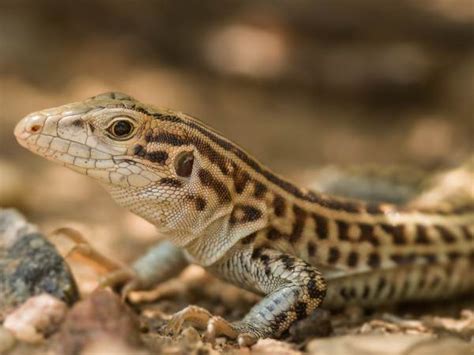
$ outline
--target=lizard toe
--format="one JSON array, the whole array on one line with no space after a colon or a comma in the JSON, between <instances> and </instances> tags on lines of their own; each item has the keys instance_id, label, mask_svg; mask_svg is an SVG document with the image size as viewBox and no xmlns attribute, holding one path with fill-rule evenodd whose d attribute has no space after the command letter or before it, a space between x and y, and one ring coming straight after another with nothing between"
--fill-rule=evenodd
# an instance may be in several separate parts
<instances>
[{"instance_id":1,"label":"lizard toe","mask_svg":"<svg viewBox=\"0 0 474 355\"><path fill-rule=\"evenodd\" d=\"M168 335L177 335L182 329L185 322L202 329L206 328L208 321L213 317L211 313L205 309L201 307L195 306L188 306L182 310L172 315L164 329L164 333Z\"/></svg>"},{"instance_id":2,"label":"lizard toe","mask_svg":"<svg viewBox=\"0 0 474 355\"><path fill-rule=\"evenodd\" d=\"M217 336L224 336L228 338L233 340L237 340L239 346L244 347L248 347L254 345L257 341L259 337L257 333L249 326L241 322L237 322L231 323L220 317L216 316L210 319L207 326L207 330L205 334L205 339L211 342L213 342Z\"/></svg>"},{"instance_id":3,"label":"lizard toe","mask_svg":"<svg viewBox=\"0 0 474 355\"><path fill-rule=\"evenodd\" d=\"M121 288L134 278L134 274L132 270L128 268L121 268L110 272L101 278L99 282L99 287L105 288L110 287L114 289L119 289Z\"/></svg>"},{"instance_id":4,"label":"lizard toe","mask_svg":"<svg viewBox=\"0 0 474 355\"><path fill-rule=\"evenodd\" d=\"M258 337L256 335L249 333L243 333L238 335L237 341L240 347L249 347L253 345L258 341Z\"/></svg>"},{"instance_id":5,"label":"lizard toe","mask_svg":"<svg viewBox=\"0 0 474 355\"><path fill-rule=\"evenodd\" d=\"M205 338L210 341L214 341L216 337L223 335L231 339L235 339L238 337L239 333L232 324L221 317L217 316L213 316L215 317L210 318L207 324L207 330L206 328Z\"/></svg>"}]
</instances>

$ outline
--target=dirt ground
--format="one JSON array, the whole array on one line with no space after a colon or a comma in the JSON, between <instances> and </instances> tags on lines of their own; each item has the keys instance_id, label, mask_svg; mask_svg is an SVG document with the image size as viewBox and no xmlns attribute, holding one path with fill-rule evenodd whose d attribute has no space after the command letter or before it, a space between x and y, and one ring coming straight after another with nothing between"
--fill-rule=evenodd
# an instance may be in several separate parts
<instances>
[{"instance_id":1,"label":"dirt ground","mask_svg":"<svg viewBox=\"0 0 474 355\"><path fill-rule=\"evenodd\" d=\"M236 1L222 2L209 0L188 2L87 0L72 2L22 0L0 2L0 197L0 207L14 207L48 235L60 227L77 229L97 251L116 261L128 264L161 238L148 223L116 206L102 188L87 178L33 156L16 144L12 133L15 123L32 111L80 100L105 91L120 90L142 101L190 113L222 132L276 171L301 182L311 170L328 165L401 165L426 169L456 165L474 153L474 11L470 1L373 1L276 1L272 2ZM193 303L229 319L239 319L259 298L216 280L194 265L177 279L149 293L135 295L131 318L135 319L140 345L117 341L108 333L100 342L91 342L82 353L171 353L201 353L228 352L251 353L377 354L383 351L390 354L467 353L474 352L474 301L470 298L441 303L408 305L372 310L350 309L331 314L321 313L314 326L301 324L280 341L264 340L251 349L240 349L222 338L214 345L201 340L196 330L190 328L176 339L159 334L167 316ZM83 299L113 304L113 294L94 294L101 271L78 260L69 260ZM43 344L18 345L10 353L49 353L62 338L55 334ZM117 304L117 313L127 311Z\"/></svg>"}]
</instances>

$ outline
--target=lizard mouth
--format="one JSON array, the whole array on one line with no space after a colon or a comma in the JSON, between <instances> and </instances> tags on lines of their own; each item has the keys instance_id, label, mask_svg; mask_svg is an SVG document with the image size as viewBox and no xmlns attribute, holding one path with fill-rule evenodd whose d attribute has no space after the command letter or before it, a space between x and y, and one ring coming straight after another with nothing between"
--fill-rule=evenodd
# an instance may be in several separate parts
<instances>
[{"instance_id":1,"label":"lizard mouth","mask_svg":"<svg viewBox=\"0 0 474 355\"><path fill-rule=\"evenodd\" d=\"M127 155L125 149L113 151L104 144L103 145L78 127L73 125L77 117L71 116L52 117L40 112L26 116L15 127L14 134L19 144L33 153L82 174L87 175L106 184L121 186L143 187L160 180L163 174L159 171L153 171L145 166L145 162L136 161L132 157ZM61 127L60 120L66 120Z\"/></svg>"}]
</instances>

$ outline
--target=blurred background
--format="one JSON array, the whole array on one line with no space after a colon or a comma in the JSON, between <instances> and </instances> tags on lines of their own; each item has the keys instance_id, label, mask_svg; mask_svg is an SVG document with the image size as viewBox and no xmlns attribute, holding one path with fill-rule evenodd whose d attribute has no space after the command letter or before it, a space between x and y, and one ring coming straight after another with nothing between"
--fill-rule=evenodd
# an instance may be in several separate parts
<instances>
[{"instance_id":1,"label":"blurred background","mask_svg":"<svg viewBox=\"0 0 474 355\"><path fill-rule=\"evenodd\" d=\"M155 239L153 228L116 207L98 185L86 178L34 156L16 144L12 132L15 123L29 112L78 100L107 91L116 90L128 93L141 101L186 112L198 117L241 145L275 170L298 180L306 169L331 164L404 164L427 168L455 165L473 153L474 129L474 7L471 0L360 1L338 0L239 1L193 0L189 1L101 0L54 1L32 0L2 1L0 8L0 206L15 206L47 231L66 225L78 228L100 248L128 261L142 248L126 248L127 243L146 246Z\"/></svg>"}]
</instances>

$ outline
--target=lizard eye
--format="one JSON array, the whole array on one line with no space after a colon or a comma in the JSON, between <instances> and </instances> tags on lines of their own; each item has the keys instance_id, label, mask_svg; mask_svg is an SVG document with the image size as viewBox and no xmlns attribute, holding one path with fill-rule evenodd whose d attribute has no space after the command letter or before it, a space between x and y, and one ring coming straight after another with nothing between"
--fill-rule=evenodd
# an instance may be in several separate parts
<instances>
[{"instance_id":1,"label":"lizard eye","mask_svg":"<svg viewBox=\"0 0 474 355\"><path fill-rule=\"evenodd\" d=\"M193 152L181 152L176 158L174 164L175 170L177 175L183 177L188 177L191 175L193 167L194 159L194 157Z\"/></svg>"},{"instance_id":2,"label":"lizard eye","mask_svg":"<svg viewBox=\"0 0 474 355\"><path fill-rule=\"evenodd\" d=\"M120 119L113 122L107 130L114 138L125 139L129 138L133 132L134 130L134 126L132 122L128 120L124 119Z\"/></svg>"}]
</instances>

